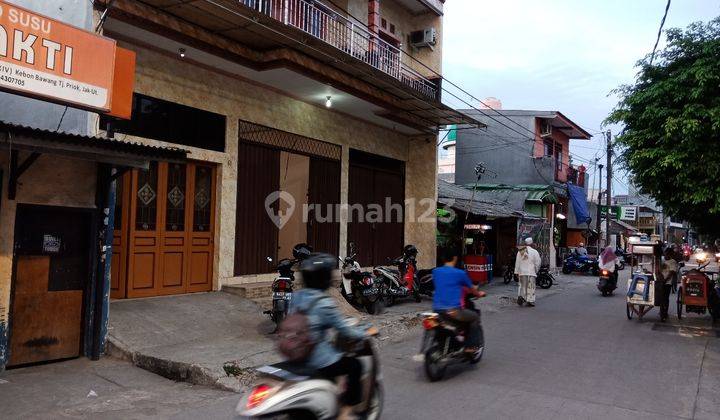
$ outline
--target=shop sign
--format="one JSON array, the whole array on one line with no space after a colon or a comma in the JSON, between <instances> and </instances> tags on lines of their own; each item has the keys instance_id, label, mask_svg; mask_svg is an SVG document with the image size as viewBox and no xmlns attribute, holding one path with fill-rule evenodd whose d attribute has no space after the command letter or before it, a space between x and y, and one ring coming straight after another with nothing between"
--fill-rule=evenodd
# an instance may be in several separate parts
<instances>
[{"instance_id":1,"label":"shop sign","mask_svg":"<svg viewBox=\"0 0 720 420\"><path fill-rule=\"evenodd\" d=\"M109 111L111 107L112 91L116 49L115 41L75 27L0 0L0 89L23 95L86 109L101 111Z\"/></svg>"},{"instance_id":2,"label":"shop sign","mask_svg":"<svg viewBox=\"0 0 720 420\"><path fill-rule=\"evenodd\" d=\"M623 206L621 207L620 208L620 215L619 220L626 221L636 221L637 219L637 207L633 206Z\"/></svg>"},{"instance_id":3,"label":"shop sign","mask_svg":"<svg viewBox=\"0 0 720 420\"><path fill-rule=\"evenodd\" d=\"M483 231L492 229L492 226L485 224L467 224L463 226L465 230L483 230Z\"/></svg>"}]
</instances>

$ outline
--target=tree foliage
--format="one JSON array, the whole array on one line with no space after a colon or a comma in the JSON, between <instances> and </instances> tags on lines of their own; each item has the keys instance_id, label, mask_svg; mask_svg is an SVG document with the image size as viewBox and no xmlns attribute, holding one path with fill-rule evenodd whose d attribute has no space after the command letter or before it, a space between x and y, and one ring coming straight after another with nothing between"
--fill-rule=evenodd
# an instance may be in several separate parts
<instances>
[{"instance_id":1,"label":"tree foliage","mask_svg":"<svg viewBox=\"0 0 720 420\"><path fill-rule=\"evenodd\" d=\"M706 24L696 22L685 29L671 29L667 31L667 47L656 53L656 61L651 64L649 56L638 62L639 72L633 85L622 86L615 91L621 100L605 122L623 124L624 128L616 139L622 150L621 163L634 174L634 180L643 193L651 195L669 214L688 220L707 233L720 233L720 16Z\"/></svg>"}]
</instances>

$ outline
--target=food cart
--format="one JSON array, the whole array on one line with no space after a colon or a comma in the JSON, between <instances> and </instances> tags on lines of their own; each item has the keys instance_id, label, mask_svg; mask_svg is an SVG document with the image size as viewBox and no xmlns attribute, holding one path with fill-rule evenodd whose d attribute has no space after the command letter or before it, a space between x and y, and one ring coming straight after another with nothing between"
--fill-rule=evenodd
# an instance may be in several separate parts
<instances>
[{"instance_id":1,"label":"food cart","mask_svg":"<svg viewBox=\"0 0 720 420\"><path fill-rule=\"evenodd\" d=\"M661 260L662 249L659 241L651 240L638 236L631 236L628 241L628 250L632 255L631 276L627 282L628 288L626 296L626 315L629 320L636 314L640 320L655 306L655 281Z\"/></svg>"},{"instance_id":2,"label":"food cart","mask_svg":"<svg viewBox=\"0 0 720 420\"><path fill-rule=\"evenodd\" d=\"M715 276L719 273L706 269L709 263L709 259L706 252L702 251L694 255L698 266L683 273L677 294L677 313L678 319L682 319L684 309L685 313L691 312L703 315L708 312L714 320L720 317L720 310L717 308L720 303L716 290L716 285Z\"/></svg>"}]
</instances>

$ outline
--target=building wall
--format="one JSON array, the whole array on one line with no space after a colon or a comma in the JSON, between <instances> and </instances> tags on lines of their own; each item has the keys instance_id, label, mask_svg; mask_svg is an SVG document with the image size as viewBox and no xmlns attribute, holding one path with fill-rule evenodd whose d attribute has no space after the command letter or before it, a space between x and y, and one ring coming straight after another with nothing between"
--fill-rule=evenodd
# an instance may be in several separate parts
<instances>
[{"instance_id":1,"label":"building wall","mask_svg":"<svg viewBox=\"0 0 720 420\"><path fill-rule=\"evenodd\" d=\"M66 159L42 154L37 160L19 179L15 201L8 200L8 175L5 171L2 182L2 195L0 199L0 371L4 365L7 355L5 346L7 342L8 326L12 285L14 239L16 208L18 203L50 205L70 207L95 208L96 163L87 161ZM0 168L9 168L9 153L3 150L0 154ZM19 159L20 163L27 157L28 153L20 153Z\"/></svg>"},{"instance_id":2,"label":"building wall","mask_svg":"<svg viewBox=\"0 0 720 420\"><path fill-rule=\"evenodd\" d=\"M224 153L182 146L191 151L189 158L218 163L218 178L216 216L216 254L214 274L214 288L219 288L223 283L253 281L271 279L272 275L238 278L233 277L236 194L237 137L238 120L245 120L342 146L341 202L347 202L347 180L350 148L356 149L406 161L406 198L436 198L436 151L434 142L415 141L401 134L310 103L303 102L245 80L218 73L208 74L209 69L199 68L185 60L141 46L120 42L121 46L137 52L136 92L221 114L227 116L226 149ZM406 241L413 240L421 250L420 265L433 265L435 260L434 229L406 219L405 230ZM340 249L346 250L347 226L341 222ZM155 145L173 145L157 141L127 136L125 138Z\"/></svg>"},{"instance_id":3,"label":"building wall","mask_svg":"<svg viewBox=\"0 0 720 420\"><path fill-rule=\"evenodd\" d=\"M538 158L533 162L532 158L535 154L535 144L530 137L523 137L518 133L495 122L480 113L469 113L474 117L488 125L488 129L458 130L457 134L455 180L456 184L467 184L474 183L477 178L473 169L479 162L483 162L488 169L496 173L492 179L489 172L481 181L483 183L493 183L513 185L522 184L552 184L554 179L553 160L546 158ZM535 129L534 117L525 117L509 116L515 121L531 130ZM508 121L504 123L518 131L522 130Z\"/></svg>"},{"instance_id":4,"label":"building wall","mask_svg":"<svg viewBox=\"0 0 720 420\"><path fill-rule=\"evenodd\" d=\"M395 1L389 0L383 0L381 3L381 16L388 20L388 27L390 22L396 25L396 31L395 35L400 41L402 45L402 49L405 53L410 54L426 66L409 59L404 62L412 67L415 70L424 75L434 77L433 72L442 73L442 42L443 24L442 17L430 12L412 16L411 12ZM425 47L418 49L412 47L409 42L409 34L414 31L421 30L430 27L435 27L437 35L437 43L432 49ZM425 66L429 67L429 71Z\"/></svg>"}]
</instances>

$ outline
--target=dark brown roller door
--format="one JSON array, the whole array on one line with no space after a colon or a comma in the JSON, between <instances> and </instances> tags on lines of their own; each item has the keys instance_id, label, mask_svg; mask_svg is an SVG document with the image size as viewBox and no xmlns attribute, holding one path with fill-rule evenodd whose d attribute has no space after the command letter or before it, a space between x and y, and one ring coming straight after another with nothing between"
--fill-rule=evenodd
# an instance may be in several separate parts
<instances>
[{"instance_id":1,"label":"dark brown roller door","mask_svg":"<svg viewBox=\"0 0 720 420\"><path fill-rule=\"evenodd\" d=\"M385 264L388 258L394 258L400 256L404 242L404 162L367 153L351 150L350 156L348 201L350 205L359 204L366 210L369 204L379 204L384 212L388 210L386 204L387 200L401 209L400 215L395 211L391 212L391 220L387 219L385 214L381 223L364 220L359 220L357 214L351 210L350 220L348 226L348 243L355 242L359 263L364 266Z\"/></svg>"},{"instance_id":2,"label":"dark brown roller door","mask_svg":"<svg viewBox=\"0 0 720 420\"><path fill-rule=\"evenodd\" d=\"M335 255L339 252L339 223L337 211L340 200L340 162L317 158L311 158L310 163L309 196L307 202L313 206L308 214L307 233L308 242L316 252L325 252Z\"/></svg>"},{"instance_id":3,"label":"dark brown roller door","mask_svg":"<svg viewBox=\"0 0 720 420\"><path fill-rule=\"evenodd\" d=\"M265 209L265 200L268 195L279 189L280 157L280 151L254 144L240 142L238 146L238 177L235 244L235 260L234 271L235 275L243 275L273 272L275 263L268 262L266 257L271 256L275 260L277 256L278 240L278 229L268 215Z\"/></svg>"}]
</instances>

